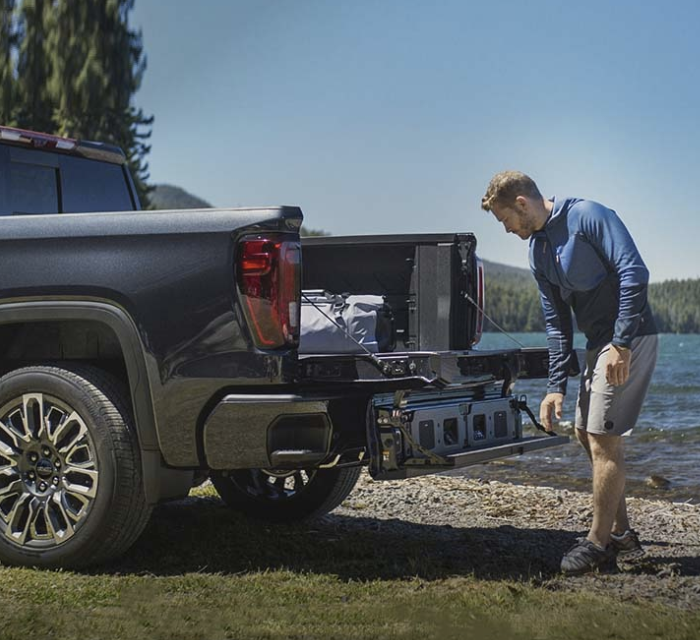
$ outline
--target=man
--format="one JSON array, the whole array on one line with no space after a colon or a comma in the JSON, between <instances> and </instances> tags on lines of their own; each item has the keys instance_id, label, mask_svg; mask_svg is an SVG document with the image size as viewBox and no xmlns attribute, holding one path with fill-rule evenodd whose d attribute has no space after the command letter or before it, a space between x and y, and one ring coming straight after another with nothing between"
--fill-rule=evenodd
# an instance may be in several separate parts
<instances>
[{"instance_id":1,"label":"man","mask_svg":"<svg viewBox=\"0 0 700 640\"><path fill-rule=\"evenodd\" d=\"M575 434L591 459L593 478L593 522L587 537L578 541L563 557L561 567L566 575L615 568L617 556L638 557L644 554L637 535L629 526L625 498L625 468L622 436L629 434L637 421L656 362L658 347L657 331L647 299L648 272L628 231L615 212L595 202L574 198L543 198L535 182L522 172L509 171L494 175L482 200L482 208L493 213L508 231L530 241L530 266L538 285L545 318L549 351L549 377L547 393L540 407L540 419L547 431L552 431L552 414L561 419L570 360L576 356L573 347L572 309L579 328L586 336L586 366L581 378L576 410Z\"/></svg>"}]
</instances>

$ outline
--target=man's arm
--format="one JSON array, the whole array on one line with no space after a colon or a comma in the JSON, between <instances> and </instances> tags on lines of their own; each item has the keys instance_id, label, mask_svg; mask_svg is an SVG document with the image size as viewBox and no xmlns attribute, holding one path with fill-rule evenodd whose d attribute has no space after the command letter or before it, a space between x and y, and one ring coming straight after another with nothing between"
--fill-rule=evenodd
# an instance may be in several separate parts
<instances>
[{"instance_id":1,"label":"man's arm","mask_svg":"<svg viewBox=\"0 0 700 640\"><path fill-rule=\"evenodd\" d=\"M632 341L639 331L643 312L647 304L647 294L649 273L627 228L614 211L594 203L590 203L581 219L582 230L598 254L617 275L619 280L619 307L612 340L606 358L605 366L607 383L617 386L624 384L628 381L631 357L630 349Z\"/></svg>"},{"instance_id":2,"label":"man's arm","mask_svg":"<svg viewBox=\"0 0 700 640\"><path fill-rule=\"evenodd\" d=\"M629 232L615 212L595 203L588 203L581 217L581 228L587 239L596 250L600 258L607 262L607 266L615 272L619 279L619 307L611 345L625 349L630 349L632 340L638 333L643 312L647 304L647 291L649 279L649 273Z\"/></svg>"},{"instance_id":3,"label":"man's arm","mask_svg":"<svg viewBox=\"0 0 700 640\"><path fill-rule=\"evenodd\" d=\"M562 298L559 287L553 285L541 274L533 272L539 289L541 303L544 315L549 353L549 378L547 392L566 394L568 373L573 350L573 331L571 311L569 306Z\"/></svg>"},{"instance_id":4,"label":"man's arm","mask_svg":"<svg viewBox=\"0 0 700 640\"><path fill-rule=\"evenodd\" d=\"M539 290L545 321L549 354L549 379L547 389L547 394L540 406L540 420L547 431L552 431L552 412L559 420L562 416L563 399L566 393L570 360L573 354L573 331L571 311L567 303L563 300L559 288L553 285L543 276L537 272L533 271Z\"/></svg>"}]
</instances>

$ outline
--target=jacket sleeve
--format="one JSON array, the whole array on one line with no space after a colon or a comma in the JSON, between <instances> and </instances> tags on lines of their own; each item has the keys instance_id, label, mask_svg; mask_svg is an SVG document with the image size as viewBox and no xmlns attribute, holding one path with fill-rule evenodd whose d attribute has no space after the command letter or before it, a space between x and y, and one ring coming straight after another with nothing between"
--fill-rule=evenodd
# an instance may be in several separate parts
<instances>
[{"instance_id":1,"label":"jacket sleeve","mask_svg":"<svg viewBox=\"0 0 700 640\"><path fill-rule=\"evenodd\" d=\"M617 318L615 323L612 344L629 348L633 339L638 333L643 312L647 304L647 293L649 278L649 273L628 230L615 212L600 205L592 204L581 218L582 230L590 243L596 250L600 258L607 263L605 267L615 272L619 280L619 305Z\"/></svg>"},{"instance_id":2,"label":"jacket sleeve","mask_svg":"<svg viewBox=\"0 0 700 640\"><path fill-rule=\"evenodd\" d=\"M538 285L545 321L549 354L549 377L547 389L547 393L559 393L566 394L569 369L572 355L576 357L573 348L573 331L571 310L568 304L562 298L559 287L551 284L544 276L533 270L534 275Z\"/></svg>"}]
</instances>

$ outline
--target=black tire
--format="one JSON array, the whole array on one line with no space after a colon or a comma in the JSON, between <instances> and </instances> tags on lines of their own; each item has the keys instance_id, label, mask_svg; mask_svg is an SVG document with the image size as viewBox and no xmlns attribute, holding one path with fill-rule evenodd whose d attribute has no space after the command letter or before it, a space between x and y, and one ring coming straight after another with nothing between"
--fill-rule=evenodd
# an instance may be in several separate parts
<instances>
[{"instance_id":1,"label":"black tire","mask_svg":"<svg viewBox=\"0 0 700 640\"><path fill-rule=\"evenodd\" d=\"M116 379L94 367L61 363L57 365L38 365L15 370L0 378L0 562L13 565L73 568L101 563L119 556L133 544L146 526L152 509L146 503L142 478L140 452L126 391Z\"/></svg>"},{"instance_id":2,"label":"black tire","mask_svg":"<svg viewBox=\"0 0 700 640\"><path fill-rule=\"evenodd\" d=\"M230 471L227 475L219 474L213 476L212 481L221 498L231 508L247 516L273 522L288 523L306 520L326 514L336 508L352 492L361 472L361 467L335 468L304 471L271 471L256 469Z\"/></svg>"}]
</instances>

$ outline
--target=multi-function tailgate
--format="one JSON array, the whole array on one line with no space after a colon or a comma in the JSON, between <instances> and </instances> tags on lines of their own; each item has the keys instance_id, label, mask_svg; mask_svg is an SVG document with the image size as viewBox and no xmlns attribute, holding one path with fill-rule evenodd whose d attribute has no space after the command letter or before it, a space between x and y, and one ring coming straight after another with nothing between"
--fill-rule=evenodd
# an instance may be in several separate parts
<instances>
[{"instance_id":1,"label":"multi-function tailgate","mask_svg":"<svg viewBox=\"0 0 700 640\"><path fill-rule=\"evenodd\" d=\"M442 352L419 352L366 355L317 355L300 357L301 376L305 387L328 390L338 388L369 391L373 396L366 425L371 474L377 479L403 478L457 468L567 443L568 437L551 435L525 436L520 413L526 408L522 401L511 394L517 378L546 378L548 370L548 353L546 349L535 348L500 351Z\"/></svg>"}]
</instances>

